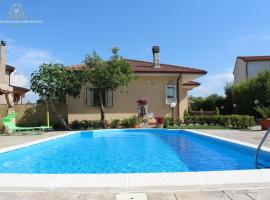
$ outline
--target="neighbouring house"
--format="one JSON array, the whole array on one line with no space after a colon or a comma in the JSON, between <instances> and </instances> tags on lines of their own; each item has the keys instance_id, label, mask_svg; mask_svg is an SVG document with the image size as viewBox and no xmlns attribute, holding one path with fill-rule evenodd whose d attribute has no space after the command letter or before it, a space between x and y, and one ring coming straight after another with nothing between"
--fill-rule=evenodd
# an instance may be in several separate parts
<instances>
[{"instance_id":1,"label":"neighbouring house","mask_svg":"<svg viewBox=\"0 0 270 200\"><path fill-rule=\"evenodd\" d=\"M171 116L171 110L170 103L176 103L176 115L182 119L184 111L188 109L188 91L200 85L200 83L192 81L195 79L207 73L205 70L167 64L159 64L159 54L160 50L158 45L152 48L153 56L153 62L125 59L131 66L138 78L130 82L128 89L128 93L121 92L121 90L104 92L105 112L107 120L116 119L123 119L138 114L138 109L136 101L140 98L145 97L150 101L148 104L148 112L153 113L154 116ZM88 120L99 119L100 117L99 109L97 108L98 100L98 96L95 88L92 88L90 84L86 84L81 91L80 97L78 98L67 97L68 117L69 122L76 120ZM80 64L67 67L68 70L80 70L83 64Z\"/></svg>"},{"instance_id":2,"label":"neighbouring house","mask_svg":"<svg viewBox=\"0 0 270 200\"><path fill-rule=\"evenodd\" d=\"M29 89L21 87L11 85L11 82L10 82L12 71L13 73L15 69L14 67L7 64L6 63L6 43L5 41L1 41L0 46L0 104L18 103L18 102L22 101L22 99L29 90Z\"/></svg>"},{"instance_id":3,"label":"neighbouring house","mask_svg":"<svg viewBox=\"0 0 270 200\"><path fill-rule=\"evenodd\" d=\"M233 73L234 75L234 82L235 84L238 83L243 80L247 80L248 78L256 76L259 72L264 72L262 71L270 70L270 56L240 56L242 57L237 57Z\"/></svg>"}]
</instances>

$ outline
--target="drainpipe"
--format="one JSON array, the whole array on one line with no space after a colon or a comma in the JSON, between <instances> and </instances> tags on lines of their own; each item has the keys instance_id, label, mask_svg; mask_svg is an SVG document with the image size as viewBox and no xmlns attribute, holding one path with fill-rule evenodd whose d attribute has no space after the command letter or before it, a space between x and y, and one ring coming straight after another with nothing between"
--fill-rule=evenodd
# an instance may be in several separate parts
<instances>
[{"instance_id":1,"label":"drainpipe","mask_svg":"<svg viewBox=\"0 0 270 200\"><path fill-rule=\"evenodd\" d=\"M179 74L178 78L177 79L176 89L177 101L176 103L177 107L177 113L178 119L180 117L179 106L180 102L179 101L180 94L179 93L179 81L182 75L183 74Z\"/></svg>"}]
</instances>

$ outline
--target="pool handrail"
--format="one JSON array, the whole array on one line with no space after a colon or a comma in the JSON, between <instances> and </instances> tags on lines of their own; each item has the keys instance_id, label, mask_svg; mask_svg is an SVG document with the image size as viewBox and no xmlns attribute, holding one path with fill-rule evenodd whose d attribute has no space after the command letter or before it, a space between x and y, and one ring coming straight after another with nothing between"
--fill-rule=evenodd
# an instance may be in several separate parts
<instances>
[{"instance_id":1,"label":"pool handrail","mask_svg":"<svg viewBox=\"0 0 270 200\"><path fill-rule=\"evenodd\" d=\"M258 164L258 159L261 148L263 144L267 138L270 132L270 128L269 127L265 134L258 146L256 150L255 157L255 167L258 168L259 162Z\"/></svg>"}]
</instances>

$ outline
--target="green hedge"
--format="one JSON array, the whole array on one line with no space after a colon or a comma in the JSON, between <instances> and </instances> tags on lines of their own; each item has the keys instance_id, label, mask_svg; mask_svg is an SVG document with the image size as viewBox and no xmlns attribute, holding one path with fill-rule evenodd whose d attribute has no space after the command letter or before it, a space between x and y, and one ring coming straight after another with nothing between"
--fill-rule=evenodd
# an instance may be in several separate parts
<instances>
[{"instance_id":1,"label":"green hedge","mask_svg":"<svg viewBox=\"0 0 270 200\"><path fill-rule=\"evenodd\" d=\"M169 128L167 127L178 125L179 126L180 125L180 121L179 118L176 118L175 120L171 117L165 117L164 120L164 128Z\"/></svg>"},{"instance_id":2,"label":"green hedge","mask_svg":"<svg viewBox=\"0 0 270 200\"><path fill-rule=\"evenodd\" d=\"M80 121L76 120L72 122L71 121L70 127L71 129L80 130L93 129L97 129L101 128L101 125L100 120L84 120ZM140 119L139 120L137 116L132 116L132 117L121 120L117 119L113 119L109 125L108 121L105 121L106 125L106 129L108 127L113 128L117 128L120 126L122 126L124 128L130 128L134 126L132 125L138 124L141 122Z\"/></svg>"},{"instance_id":3,"label":"green hedge","mask_svg":"<svg viewBox=\"0 0 270 200\"><path fill-rule=\"evenodd\" d=\"M100 120L84 120L80 121L76 120L74 121L70 124L70 128L73 129L79 130L90 129L99 129L101 126ZM108 122L106 120L105 123L107 127Z\"/></svg>"},{"instance_id":4,"label":"green hedge","mask_svg":"<svg viewBox=\"0 0 270 200\"><path fill-rule=\"evenodd\" d=\"M239 128L246 128L251 127L255 125L255 120L253 116L245 115L215 115L213 116L184 116L184 122L187 124L198 124L202 125L205 124L212 125L210 124L226 126L230 127Z\"/></svg>"}]
</instances>

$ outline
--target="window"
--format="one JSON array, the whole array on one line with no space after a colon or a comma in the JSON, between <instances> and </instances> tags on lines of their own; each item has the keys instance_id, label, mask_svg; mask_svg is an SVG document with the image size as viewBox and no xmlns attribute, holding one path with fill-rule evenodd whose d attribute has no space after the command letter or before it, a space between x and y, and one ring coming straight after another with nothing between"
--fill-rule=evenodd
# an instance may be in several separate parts
<instances>
[{"instance_id":1,"label":"window","mask_svg":"<svg viewBox=\"0 0 270 200\"><path fill-rule=\"evenodd\" d=\"M98 90L97 88L87 88L86 91L86 102L88 107L98 107L100 103L99 99L99 95ZM108 91L103 90L102 93L103 103L104 107L112 107L113 105L113 91L108 90Z\"/></svg>"},{"instance_id":2,"label":"window","mask_svg":"<svg viewBox=\"0 0 270 200\"><path fill-rule=\"evenodd\" d=\"M176 86L174 85L166 85L165 88L165 94L166 100L166 104L175 103L176 101Z\"/></svg>"}]
</instances>

